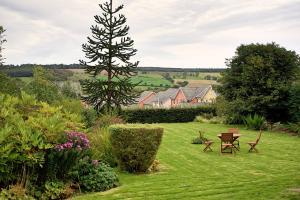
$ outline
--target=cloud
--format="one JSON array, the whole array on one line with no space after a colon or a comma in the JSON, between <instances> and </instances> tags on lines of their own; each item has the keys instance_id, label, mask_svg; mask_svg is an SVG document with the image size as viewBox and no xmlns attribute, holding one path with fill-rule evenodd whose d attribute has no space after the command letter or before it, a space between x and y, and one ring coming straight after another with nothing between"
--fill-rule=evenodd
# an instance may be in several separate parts
<instances>
[{"instance_id":1,"label":"cloud","mask_svg":"<svg viewBox=\"0 0 300 200\"><path fill-rule=\"evenodd\" d=\"M126 7L122 11L128 19L127 23L130 27L130 35L135 41L135 47L139 50L135 59L140 60L142 66L191 67L217 67L224 66L225 59L233 55L236 47L242 43L260 42L264 43L274 41L289 49L300 51L300 41L299 37L300 31L300 0L268 0L264 1L256 0L251 1L243 0L202 0L191 0L187 1L177 0L114 0L115 5L123 3ZM93 16L101 11L97 4L104 1L84 0L72 0L72 3L59 0L28 0L24 1L12 0L0 0L0 22L7 30L6 34L8 40L5 51L6 62L15 64L26 63L75 63L84 56L81 50L81 44L86 43L86 38L90 33L89 27L94 24Z\"/></svg>"}]
</instances>

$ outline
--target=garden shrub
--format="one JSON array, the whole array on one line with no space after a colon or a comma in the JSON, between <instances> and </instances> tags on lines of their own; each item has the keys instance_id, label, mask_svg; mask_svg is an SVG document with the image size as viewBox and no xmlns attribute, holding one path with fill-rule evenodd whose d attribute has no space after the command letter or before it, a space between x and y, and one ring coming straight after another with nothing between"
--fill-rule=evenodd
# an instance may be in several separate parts
<instances>
[{"instance_id":1,"label":"garden shrub","mask_svg":"<svg viewBox=\"0 0 300 200\"><path fill-rule=\"evenodd\" d=\"M290 118L290 121L295 122L300 121L300 81L297 81L299 82L293 84L290 89L289 92L288 106Z\"/></svg>"},{"instance_id":2,"label":"garden shrub","mask_svg":"<svg viewBox=\"0 0 300 200\"><path fill-rule=\"evenodd\" d=\"M108 128L95 128L89 135L91 150L91 157L96 160L99 160L108 164L112 167L113 167L117 166L117 162L115 157L112 151L112 147L110 139L110 134Z\"/></svg>"},{"instance_id":3,"label":"garden shrub","mask_svg":"<svg viewBox=\"0 0 300 200\"><path fill-rule=\"evenodd\" d=\"M208 142L208 139L204 137L204 133L200 131L199 132L199 136L191 140L193 141L190 143L195 144L202 144L206 142L207 140Z\"/></svg>"},{"instance_id":4,"label":"garden shrub","mask_svg":"<svg viewBox=\"0 0 300 200\"><path fill-rule=\"evenodd\" d=\"M81 116L84 109L80 101L80 100L68 98L65 98L59 101L57 101L52 105L59 107L57 106L61 106L63 110L70 113L75 114L79 116L81 121L84 123L83 117Z\"/></svg>"},{"instance_id":5,"label":"garden shrub","mask_svg":"<svg viewBox=\"0 0 300 200\"><path fill-rule=\"evenodd\" d=\"M26 191L22 186L18 185L12 185L14 186L10 186L9 189L2 189L0 193L0 199L3 200L34 200L34 198L26 194Z\"/></svg>"},{"instance_id":6,"label":"garden shrub","mask_svg":"<svg viewBox=\"0 0 300 200\"><path fill-rule=\"evenodd\" d=\"M40 199L43 200L55 200L62 199L65 189L65 187L64 182L60 181L47 181L44 186L44 190L42 195Z\"/></svg>"},{"instance_id":7,"label":"garden shrub","mask_svg":"<svg viewBox=\"0 0 300 200\"><path fill-rule=\"evenodd\" d=\"M72 177L73 175L73 179L78 181L80 185L82 190L88 192L96 192L105 191L118 186L119 185L119 181L117 176L113 169L106 164L105 163L95 160L91 161L87 156L86 158L80 160L77 166L75 166L71 174Z\"/></svg>"},{"instance_id":8,"label":"garden shrub","mask_svg":"<svg viewBox=\"0 0 300 200\"><path fill-rule=\"evenodd\" d=\"M96 121L95 127L100 128L98 127L102 128L106 128L110 126L110 125L117 124L123 124L124 122L124 121L121 117L116 114L111 114L113 115L107 114L101 114L97 120Z\"/></svg>"},{"instance_id":9,"label":"garden shrub","mask_svg":"<svg viewBox=\"0 0 300 200\"><path fill-rule=\"evenodd\" d=\"M8 94L14 96L19 96L21 92L20 87L22 85L19 83L23 81L20 81L16 80L18 79L11 78L4 74L5 73L0 72L0 92L6 94Z\"/></svg>"},{"instance_id":10,"label":"garden shrub","mask_svg":"<svg viewBox=\"0 0 300 200\"><path fill-rule=\"evenodd\" d=\"M160 144L162 139L163 133L163 128L148 127L144 126L144 127L120 125L115 125L110 127L111 139L114 154L118 161L120 168L129 172L146 172L153 162L157 153Z\"/></svg>"},{"instance_id":11,"label":"garden shrub","mask_svg":"<svg viewBox=\"0 0 300 200\"><path fill-rule=\"evenodd\" d=\"M90 153L85 150L88 150L90 146L89 141L87 137L84 133L76 132L67 132L66 137L63 143L57 145L47 153L46 158L44 170L44 177L48 180L65 179L67 175L70 171L74 165L76 165L79 160Z\"/></svg>"},{"instance_id":12,"label":"garden shrub","mask_svg":"<svg viewBox=\"0 0 300 200\"><path fill-rule=\"evenodd\" d=\"M252 115L248 115L248 116L244 118L244 122L245 126L249 129L258 130L267 128L266 127L266 122L265 118L256 114Z\"/></svg>"},{"instance_id":13,"label":"garden shrub","mask_svg":"<svg viewBox=\"0 0 300 200\"><path fill-rule=\"evenodd\" d=\"M82 125L77 115L66 112L60 107L55 107L43 102L37 102L35 98L22 92L19 98L6 95L0 94L0 176L0 186L6 188L10 185L15 183L26 189L27 185L32 185L32 187L43 184L45 180L41 177L45 176L43 169L47 168L47 159L49 152L54 151L56 146L64 142L65 131L78 130L82 130ZM61 159L56 162L58 163L62 163ZM76 148L78 148L76 143Z\"/></svg>"},{"instance_id":14,"label":"garden shrub","mask_svg":"<svg viewBox=\"0 0 300 200\"><path fill-rule=\"evenodd\" d=\"M215 108L211 106L201 106L203 107L187 108L182 108L160 109L131 109L123 110L121 113L121 117L125 119L128 123L173 123L186 122L190 122L194 120L196 116L201 115L205 113L211 113L215 116Z\"/></svg>"},{"instance_id":15,"label":"garden shrub","mask_svg":"<svg viewBox=\"0 0 300 200\"><path fill-rule=\"evenodd\" d=\"M66 97L74 99L78 99L80 96L80 94L76 93L75 89L72 87L71 82L67 81L65 83L64 81L60 87L61 93Z\"/></svg>"},{"instance_id":16,"label":"garden shrub","mask_svg":"<svg viewBox=\"0 0 300 200\"><path fill-rule=\"evenodd\" d=\"M95 125L97 118L97 114L95 110L91 108L88 108L84 109L81 113L83 120L84 123L87 128L89 128Z\"/></svg>"},{"instance_id":17,"label":"garden shrub","mask_svg":"<svg viewBox=\"0 0 300 200\"><path fill-rule=\"evenodd\" d=\"M284 126L287 130L293 133L295 133L299 135L300 137L300 122L296 122L298 123L288 123L288 124Z\"/></svg>"},{"instance_id":18,"label":"garden shrub","mask_svg":"<svg viewBox=\"0 0 300 200\"><path fill-rule=\"evenodd\" d=\"M61 95L57 86L54 82L51 81L52 77L52 75L48 70L41 67L35 67L33 71L33 80L26 86L25 91L30 94L35 96L37 100L42 101L49 103L53 103L58 100L61 100Z\"/></svg>"}]
</instances>

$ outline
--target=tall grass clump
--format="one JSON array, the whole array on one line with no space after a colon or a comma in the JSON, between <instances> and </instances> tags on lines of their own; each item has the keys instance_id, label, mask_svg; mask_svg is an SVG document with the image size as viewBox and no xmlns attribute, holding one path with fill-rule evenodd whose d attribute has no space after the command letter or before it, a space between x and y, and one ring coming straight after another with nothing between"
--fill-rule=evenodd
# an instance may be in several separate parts
<instances>
[{"instance_id":1,"label":"tall grass clump","mask_svg":"<svg viewBox=\"0 0 300 200\"><path fill-rule=\"evenodd\" d=\"M247 117L244 117L244 124L247 128L248 129L256 130L265 129L266 125L266 121L264 117L262 116L260 116L256 114L252 115L248 115Z\"/></svg>"}]
</instances>

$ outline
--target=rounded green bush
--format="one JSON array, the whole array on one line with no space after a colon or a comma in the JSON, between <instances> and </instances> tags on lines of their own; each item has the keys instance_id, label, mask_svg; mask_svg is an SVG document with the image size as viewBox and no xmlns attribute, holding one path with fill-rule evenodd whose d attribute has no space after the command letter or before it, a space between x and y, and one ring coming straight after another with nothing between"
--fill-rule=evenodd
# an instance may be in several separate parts
<instances>
[{"instance_id":1,"label":"rounded green bush","mask_svg":"<svg viewBox=\"0 0 300 200\"><path fill-rule=\"evenodd\" d=\"M146 172L151 165L155 159L159 146L161 142L163 133L163 129L155 127L147 126L140 127L131 125L132 126L124 125L115 125L110 127L111 140L113 151L118 161L120 168L129 172Z\"/></svg>"}]
</instances>

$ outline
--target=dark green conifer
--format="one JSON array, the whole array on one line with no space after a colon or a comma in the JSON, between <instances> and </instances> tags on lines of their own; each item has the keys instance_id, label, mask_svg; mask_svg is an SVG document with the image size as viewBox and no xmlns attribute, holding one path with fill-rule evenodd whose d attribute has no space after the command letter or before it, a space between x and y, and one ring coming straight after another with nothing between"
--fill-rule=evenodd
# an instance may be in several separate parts
<instances>
[{"instance_id":1,"label":"dark green conifer","mask_svg":"<svg viewBox=\"0 0 300 200\"><path fill-rule=\"evenodd\" d=\"M133 103L135 96L133 92L135 85L130 81L130 77L136 74L136 69L138 65L138 62L132 63L129 59L136 54L137 50L133 48L134 41L128 36L129 26L125 25L126 21L126 17L122 14L118 14L123 7L123 5L114 8L112 0L99 5L103 14L94 16L96 25L91 26L92 36L87 38L88 42L82 45L83 51L88 61L80 60L80 64L84 66L86 73L90 74L92 78L81 82L84 94L83 96L83 100L94 107L98 113L104 111L111 113L115 108L120 109L122 105L127 105ZM99 78L100 74L105 74L106 78Z\"/></svg>"}]
</instances>

